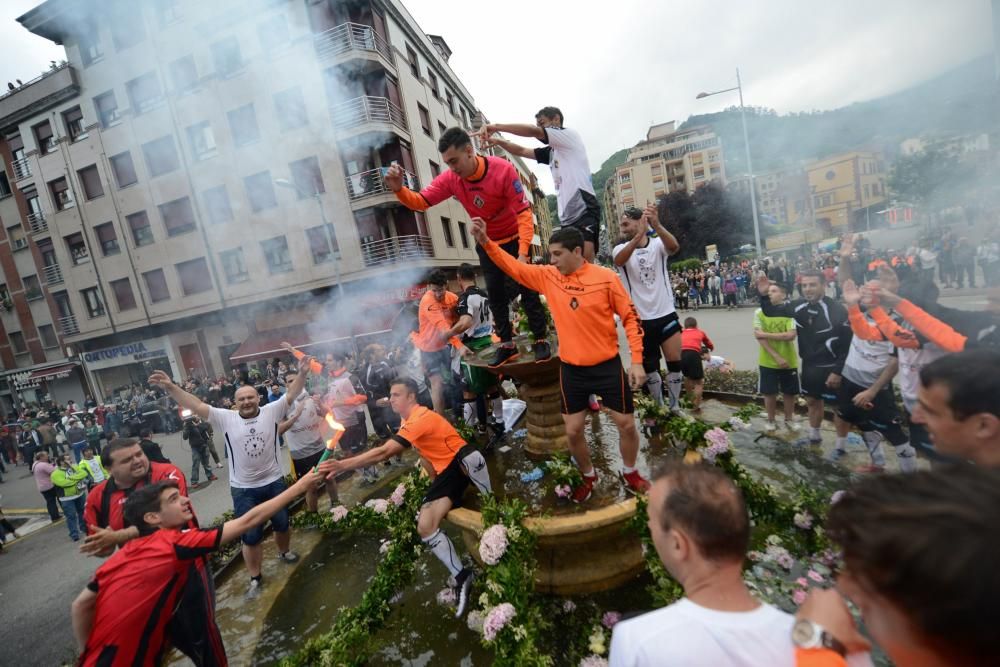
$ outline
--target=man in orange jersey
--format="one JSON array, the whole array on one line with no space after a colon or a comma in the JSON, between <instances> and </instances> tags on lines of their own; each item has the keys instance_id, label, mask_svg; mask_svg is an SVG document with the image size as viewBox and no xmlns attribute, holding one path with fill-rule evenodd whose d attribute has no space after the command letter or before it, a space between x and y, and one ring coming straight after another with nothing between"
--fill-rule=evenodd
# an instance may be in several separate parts
<instances>
[{"instance_id":1,"label":"man in orange jersey","mask_svg":"<svg viewBox=\"0 0 1000 667\"><path fill-rule=\"evenodd\" d=\"M424 544L445 566L454 579L457 605L456 617L461 617L469 598L474 571L464 566L450 539L440 529L440 523L452 508L461 506L463 497L471 481L481 494L493 494L486 462L481 452L464 440L447 420L419 404L417 398L418 390L416 382L409 378L397 378L391 382L389 401L391 409L402 417L401 428L382 445L355 457L332 462L331 478L337 473L372 465L403 453L406 448L414 448L420 455L425 468L433 479L425 495L417 520L417 530Z\"/></svg>"},{"instance_id":2,"label":"man in orange jersey","mask_svg":"<svg viewBox=\"0 0 1000 667\"><path fill-rule=\"evenodd\" d=\"M525 265L508 256L497 244L489 239L484 220L472 218L472 233L483 251L506 273L523 285L545 295L559 336L560 376L563 419L566 427L570 450L583 476L583 481L573 492L573 502L583 502L589 498L597 479L584 435L584 423L590 393L601 395L619 431L623 464L622 477L629 490L644 493L650 485L635 468L638 451L638 434L633 416L633 390L642 386L647 379L642 362L642 330L634 306L615 272L588 262L583 257L583 235L576 228L564 227L552 235L549 242L550 266ZM632 363L627 379L620 360L617 328L613 317L618 314L628 336Z\"/></svg>"},{"instance_id":3,"label":"man in orange jersey","mask_svg":"<svg viewBox=\"0 0 1000 667\"><path fill-rule=\"evenodd\" d=\"M457 320L456 308L458 303L457 295L446 289L447 278L441 270L434 270L427 279L427 289L419 302L418 311L418 331L411 334L412 341L420 352L422 366L431 386L431 394L434 411L443 415L446 407L444 385L450 371L451 363L450 330Z\"/></svg>"}]
</instances>

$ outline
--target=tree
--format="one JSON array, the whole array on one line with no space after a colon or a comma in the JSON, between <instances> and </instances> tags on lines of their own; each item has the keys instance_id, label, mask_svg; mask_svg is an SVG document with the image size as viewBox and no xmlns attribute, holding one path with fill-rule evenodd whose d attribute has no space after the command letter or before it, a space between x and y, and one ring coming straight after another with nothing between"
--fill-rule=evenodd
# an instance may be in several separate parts
<instances>
[{"instance_id":1,"label":"tree","mask_svg":"<svg viewBox=\"0 0 1000 667\"><path fill-rule=\"evenodd\" d=\"M952 155L933 149L928 149L911 155L901 156L892 166L888 181L889 187L899 199L926 207L932 213L962 203L964 193L973 176L971 168Z\"/></svg>"},{"instance_id":2,"label":"tree","mask_svg":"<svg viewBox=\"0 0 1000 667\"><path fill-rule=\"evenodd\" d=\"M716 183L710 183L700 187L691 196L685 191L672 192L662 199L660 205L661 220L665 215L667 228L676 236L681 247L676 259L704 258L705 246L716 244L722 257L736 254L740 245L753 242L752 217L748 204L744 204Z\"/></svg>"}]
</instances>

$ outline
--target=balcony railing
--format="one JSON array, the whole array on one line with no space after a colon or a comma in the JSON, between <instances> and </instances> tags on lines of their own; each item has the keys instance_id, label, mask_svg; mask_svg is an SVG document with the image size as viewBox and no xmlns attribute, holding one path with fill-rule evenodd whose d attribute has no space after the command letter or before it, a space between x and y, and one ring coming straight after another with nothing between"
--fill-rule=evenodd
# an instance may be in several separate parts
<instances>
[{"instance_id":1,"label":"balcony railing","mask_svg":"<svg viewBox=\"0 0 1000 667\"><path fill-rule=\"evenodd\" d=\"M47 285L49 286L63 283L64 281L60 266L56 264L44 266L43 273Z\"/></svg>"},{"instance_id":2,"label":"balcony railing","mask_svg":"<svg viewBox=\"0 0 1000 667\"><path fill-rule=\"evenodd\" d=\"M353 50L364 51L378 54L391 64L395 64L391 49L384 39L377 34L371 26L353 23L346 23L314 36L314 44L317 55L322 61L329 61L344 53Z\"/></svg>"},{"instance_id":3,"label":"balcony railing","mask_svg":"<svg viewBox=\"0 0 1000 667\"><path fill-rule=\"evenodd\" d=\"M39 212L33 212L28 214L27 218L29 225L30 231L35 234L44 233L48 232L48 225L43 213Z\"/></svg>"},{"instance_id":4,"label":"balcony railing","mask_svg":"<svg viewBox=\"0 0 1000 667\"><path fill-rule=\"evenodd\" d=\"M362 96L339 104L333 105L330 110L333 124L339 129L349 129L369 122L382 123L392 123L405 130L407 128L402 110L385 97Z\"/></svg>"},{"instance_id":5,"label":"balcony railing","mask_svg":"<svg viewBox=\"0 0 1000 667\"><path fill-rule=\"evenodd\" d=\"M349 198L353 201L375 195L391 193L390 189L385 185L383 177L387 168L378 168L347 176L346 181ZM417 179L411 172L404 171L403 185L412 190L418 190Z\"/></svg>"},{"instance_id":6,"label":"balcony railing","mask_svg":"<svg viewBox=\"0 0 1000 667\"><path fill-rule=\"evenodd\" d=\"M433 246L430 236L421 235L409 235L407 236L390 237L385 239L363 243L361 247L364 261L366 266L374 266L389 263L394 263L402 260L434 257Z\"/></svg>"},{"instance_id":7,"label":"balcony railing","mask_svg":"<svg viewBox=\"0 0 1000 667\"><path fill-rule=\"evenodd\" d=\"M29 177L32 175L30 163L27 157L25 157L14 161L12 163L15 180L21 180Z\"/></svg>"},{"instance_id":8,"label":"balcony railing","mask_svg":"<svg viewBox=\"0 0 1000 667\"><path fill-rule=\"evenodd\" d=\"M79 327L75 316L71 315L66 317L62 317L58 319L60 329L63 335L74 335L79 333Z\"/></svg>"}]
</instances>

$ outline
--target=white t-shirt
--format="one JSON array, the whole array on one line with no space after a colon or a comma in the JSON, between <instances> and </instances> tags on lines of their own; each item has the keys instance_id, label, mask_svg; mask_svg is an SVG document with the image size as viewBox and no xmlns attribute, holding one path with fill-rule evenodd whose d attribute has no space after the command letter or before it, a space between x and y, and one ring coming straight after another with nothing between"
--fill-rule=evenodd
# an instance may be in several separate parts
<instances>
[{"instance_id":1,"label":"white t-shirt","mask_svg":"<svg viewBox=\"0 0 1000 667\"><path fill-rule=\"evenodd\" d=\"M645 247L636 247L624 265L616 267L622 282L629 293L641 320L650 320L666 316L675 312L674 298L668 268L668 255L661 239L657 237L648 237L648 242ZM626 247L627 243L621 243L614 247L612 254L614 258Z\"/></svg>"},{"instance_id":2,"label":"white t-shirt","mask_svg":"<svg viewBox=\"0 0 1000 667\"><path fill-rule=\"evenodd\" d=\"M209 422L215 430L223 433L229 454L230 469L230 486L238 488L255 488L267 485L283 477L280 460L277 434L279 422L285 419L289 408L287 400L282 399L260 407L258 415L249 419L242 418L238 411L209 407Z\"/></svg>"},{"instance_id":3,"label":"white t-shirt","mask_svg":"<svg viewBox=\"0 0 1000 667\"><path fill-rule=\"evenodd\" d=\"M326 399L341 402L356 395L357 393L350 373L345 372L338 376L331 378L327 389ZM336 420L346 426L352 426L358 423L357 407L353 405L340 405L332 408Z\"/></svg>"},{"instance_id":4,"label":"white t-shirt","mask_svg":"<svg viewBox=\"0 0 1000 667\"><path fill-rule=\"evenodd\" d=\"M81 462L86 465L93 481L96 484L104 481L105 477L100 460L96 458L84 459Z\"/></svg>"},{"instance_id":5,"label":"white t-shirt","mask_svg":"<svg viewBox=\"0 0 1000 667\"><path fill-rule=\"evenodd\" d=\"M559 218L562 225L572 224L581 218L589 207L598 207L591 179L591 172L585 146L579 133L572 129L550 127L545 129L545 136L542 140L547 146L535 149L535 157L540 164L549 164L557 194L557 205Z\"/></svg>"},{"instance_id":6,"label":"white t-shirt","mask_svg":"<svg viewBox=\"0 0 1000 667\"><path fill-rule=\"evenodd\" d=\"M288 412L294 414L302 405L302 412L290 428L283 434L293 459L304 459L325 448L322 432L322 425L325 416L317 407L315 401L304 389L301 394L296 398Z\"/></svg>"},{"instance_id":7,"label":"white t-shirt","mask_svg":"<svg viewBox=\"0 0 1000 667\"><path fill-rule=\"evenodd\" d=\"M843 377L853 383L866 389L874 385L883 371L890 364L895 346L889 341L872 341L863 339L858 336L853 336L842 374ZM869 325L875 326L874 321L868 318Z\"/></svg>"}]
</instances>

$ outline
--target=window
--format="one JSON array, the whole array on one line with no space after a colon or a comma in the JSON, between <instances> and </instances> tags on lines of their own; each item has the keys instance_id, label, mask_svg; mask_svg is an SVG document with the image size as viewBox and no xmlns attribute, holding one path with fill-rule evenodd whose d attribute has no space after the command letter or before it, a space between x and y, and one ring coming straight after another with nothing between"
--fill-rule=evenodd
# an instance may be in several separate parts
<instances>
[{"instance_id":1,"label":"window","mask_svg":"<svg viewBox=\"0 0 1000 667\"><path fill-rule=\"evenodd\" d=\"M103 257L118 254L120 250L117 239L116 231L112 222L108 222L95 226L94 230L102 250Z\"/></svg>"},{"instance_id":2,"label":"window","mask_svg":"<svg viewBox=\"0 0 1000 667\"><path fill-rule=\"evenodd\" d=\"M106 129L120 123L121 121L121 115L118 109L117 101L113 91L108 91L98 96L93 99L94 106L101 126Z\"/></svg>"},{"instance_id":3,"label":"window","mask_svg":"<svg viewBox=\"0 0 1000 667\"><path fill-rule=\"evenodd\" d=\"M439 138L446 132L447 128L443 123L439 121L438 126Z\"/></svg>"},{"instance_id":4,"label":"window","mask_svg":"<svg viewBox=\"0 0 1000 667\"><path fill-rule=\"evenodd\" d=\"M253 104L249 104L228 112L227 116L234 142L238 146L244 145L258 141L260 137L259 129L257 123Z\"/></svg>"},{"instance_id":5,"label":"window","mask_svg":"<svg viewBox=\"0 0 1000 667\"><path fill-rule=\"evenodd\" d=\"M870 188L868 184L863 185L864 194L864 198L866 198L866 199L870 197Z\"/></svg>"},{"instance_id":6,"label":"window","mask_svg":"<svg viewBox=\"0 0 1000 667\"><path fill-rule=\"evenodd\" d=\"M142 150L150 177L156 177L179 169L180 164L172 135L168 135L142 145Z\"/></svg>"},{"instance_id":7,"label":"window","mask_svg":"<svg viewBox=\"0 0 1000 667\"><path fill-rule=\"evenodd\" d=\"M38 331L42 342L43 348L48 349L59 347L59 342L52 325L48 324L38 325Z\"/></svg>"},{"instance_id":8,"label":"window","mask_svg":"<svg viewBox=\"0 0 1000 667\"><path fill-rule=\"evenodd\" d=\"M432 178L436 178L440 173L440 165L432 160L429 160L429 164L432 176Z\"/></svg>"},{"instance_id":9,"label":"window","mask_svg":"<svg viewBox=\"0 0 1000 667\"><path fill-rule=\"evenodd\" d=\"M20 224L16 224L7 228L7 235L10 240L13 251L20 250L28 247L28 242L25 236L24 231Z\"/></svg>"},{"instance_id":10,"label":"window","mask_svg":"<svg viewBox=\"0 0 1000 667\"><path fill-rule=\"evenodd\" d=\"M187 134L192 154L195 160L200 161L213 157L218 154L216 143L214 137L214 133L208 120L203 122L187 127Z\"/></svg>"},{"instance_id":11,"label":"window","mask_svg":"<svg viewBox=\"0 0 1000 667\"><path fill-rule=\"evenodd\" d=\"M132 158L130 152L127 151L110 157L109 160L117 185L119 189L127 187L136 183L138 179L135 170Z\"/></svg>"},{"instance_id":12,"label":"window","mask_svg":"<svg viewBox=\"0 0 1000 667\"><path fill-rule=\"evenodd\" d=\"M270 172L264 171L244 178L244 183L251 209L255 213L272 208L277 206L276 197Z\"/></svg>"},{"instance_id":13,"label":"window","mask_svg":"<svg viewBox=\"0 0 1000 667\"><path fill-rule=\"evenodd\" d=\"M280 236L261 242L261 247L265 257L270 273L274 274L287 272L293 269L286 237Z\"/></svg>"},{"instance_id":14,"label":"window","mask_svg":"<svg viewBox=\"0 0 1000 667\"><path fill-rule=\"evenodd\" d=\"M446 97L446 102L449 109L452 115L456 115L455 99L453 94L450 90L446 89L445 93Z\"/></svg>"},{"instance_id":15,"label":"window","mask_svg":"<svg viewBox=\"0 0 1000 667\"><path fill-rule=\"evenodd\" d=\"M308 115L300 87L296 87L274 94L274 99L278 123L281 130L285 131L304 126L308 123Z\"/></svg>"},{"instance_id":16,"label":"window","mask_svg":"<svg viewBox=\"0 0 1000 667\"><path fill-rule=\"evenodd\" d=\"M61 177L50 182L49 183L50 192L55 203L57 210L66 210L75 206L75 202L69 189L68 183L66 177Z\"/></svg>"},{"instance_id":17,"label":"window","mask_svg":"<svg viewBox=\"0 0 1000 667\"><path fill-rule=\"evenodd\" d=\"M19 332L9 332L9 339L15 354L18 355L27 353L28 351L23 333Z\"/></svg>"},{"instance_id":18,"label":"window","mask_svg":"<svg viewBox=\"0 0 1000 667\"><path fill-rule=\"evenodd\" d=\"M418 110L420 118L421 125L424 132L427 136L432 136L431 134L429 113L427 109L418 103Z\"/></svg>"},{"instance_id":19,"label":"window","mask_svg":"<svg viewBox=\"0 0 1000 667\"><path fill-rule=\"evenodd\" d=\"M56 147L56 143L51 126L48 120L36 125L32 128L38 147L40 153L44 155L53 152Z\"/></svg>"},{"instance_id":20,"label":"window","mask_svg":"<svg viewBox=\"0 0 1000 667\"><path fill-rule=\"evenodd\" d=\"M98 289L96 287L85 289L80 291L81 296L84 301L89 318L95 318L105 315L105 307Z\"/></svg>"},{"instance_id":21,"label":"window","mask_svg":"<svg viewBox=\"0 0 1000 667\"><path fill-rule=\"evenodd\" d=\"M289 164L292 180L296 187L300 199L316 194L325 193L325 188L317 157L313 156L296 161Z\"/></svg>"},{"instance_id":22,"label":"window","mask_svg":"<svg viewBox=\"0 0 1000 667\"><path fill-rule=\"evenodd\" d=\"M208 291L212 289L212 279L206 259L203 257L176 264L175 265L181 285L182 294L188 296Z\"/></svg>"},{"instance_id":23,"label":"window","mask_svg":"<svg viewBox=\"0 0 1000 667\"><path fill-rule=\"evenodd\" d=\"M88 21L81 26L80 34L78 37L78 47L81 55L81 59L85 67L100 61L103 57L104 53L100 43L98 32L92 22Z\"/></svg>"},{"instance_id":24,"label":"window","mask_svg":"<svg viewBox=\"0 0 1000 667\"><path fill-rule=\"evenodd\" d=\"M150 225L147 213L144 210L127 216L125 216L130 228L135 246L140 247L153 243L155 239Z\"/></svg>"},{"instance_id":25,"label":"window","mask_svg":"<svg viewBox=\"0 0 1000 667\"><path fill-rule=\"evenodd\" d=\"M720 167L716 166L710 166L709 172L711 176L717 176L721 174L721 171Z\"/></svg>"},{"instance_id":26,"label":"window","mask_svg":"<svg viewBox=\"0 0 1000 667\"><path fill-rule=\"evenodd\" d=\"M96 164L78 170L77 174L86 199L92 200L105 195Z\"/></svg>"},{"instance_id":27,"label":"window","mask_svg":"<svg viewBox=\"0 0 1000 667\"><path fill-rule=\"evenodd\" d=\"M698 168L700 169L695 169L693 173L695 180L704 178L705 172L703 168Z\"/></svg>"},{"instance_id":28,"label":"window","mask_svg":"<svg viewBox=\"0 0 1000 667\"><path fill-rule=\"evenodd\" d=\"M41 299L44 296L37 275L23 276L22 281L25 292L26 299L30 301Z\"/></svg>"},{"instance_id":29,"label":"window","mask_svg":"<svg viewBox=\"0 0 1000 667\"><path fill-rule=\"evenodd\" d=\"M258 24L257 29L258 35L263 52L268 53L278 50L281 47L287 45L290 41L290 36L287 21L284 14L278 14L270 19Z\"/></svg>"},{"instance_id":30,"label":"window","mask_svg":"<svg viewBox=\"0 0 1000 667\"><path fill-rule=\"evenodd\" d=\"M229 198L225 185L222 185L206 190L202 193L204 208L210 224L220 224L232 221L234 218Z\"/></svg>"},{"instance_id":31,"label":"window","mask_svg":"<svg viewBox=\"0 0 1000 667\"><path fill-rule=\"evenodd\" d=\"M71 257L74 265L78 265L91 262L88 248L81 232L79 232L63 237Z\"/></svg>"},{"instance_id":32,"label":"window","mask_svg":"<svg viewBox=\"0 0 1000 667\"><path fill-rule=\"evenodd\" d=\"M448 247L454 247L454 241L450 219L442 217L441 220L442 224L442 228L446 243Z\"/></svg>"},{"instance_id":33,"label":"window","mask_svg":"<svg viewBox=\"0 0 1000 667\"><path fill-rule=\"evenodd\" d=\"M164 273L162 269L156 269L142 274L152 303L162 302L170 298L169 290L166 282Z\"/></svg>"},{"instance_id":34,"label":"window","mask_svg":"<svg viewBox=\"0 0 1000 667\"><path fill-rule=\"evenodd\" d=\"M4 171L0 170L0 199L2 199L11 196L12 192L8 177Z\"/></svg>"},{"instance_id":35,"label":"window","mask_svg":"<svg viewBox=\"0 0 1000 667\"><path fill-rule=\"evenodd\" d=\"M246 267L242 248L237 248L232 250L221 252L219 256L228 285L243 282L249 280L249 274Z\"/></svg>"},{"instance_id":36,"label":"window","mask_svg":"<svg viewBox=\"0 0 1000 667\"><path fill-rule=\"evenodd\" d=\"M310 247L314 264L322 264L330 261L334 258L340 258L340 253L334 230L333 225L327 224L324 229L322 225L306 229L306 234ZM331 239L333 244L333 248L331 253Z\"/></svg>"},{"instance_id":37,"label":"window","mask_svg":"<svg viewBox=\"0 0 1000 667\"><path fill-rule=\"evenodd\" d=\"M196 65L193 56L190 55L172 62L170 65L170 71L172 84L176 93L180 94L192 91L198 87L199 80Z\"/></svg>"},{"instance_id":38,"label":"window","mask_svg":"<svg viewBox=\"0 0 1000 667\"><path fill-rule=\"evenodd\" d=\"M154 71L126 82L126 89L133 111L137 115L153 110L162 104L164 100L160 83Z\"/></svg>"},{"instance_id":39,"label":"window","mask_svg":"<svg viewBox=\"0 0 1000 667\"><path fill-rule=\"evenodd\" d=\"M119 312L131 310L136 308L136 302L132 287L128 278L123 278L118 280L110 281L110 286L115 297Z\"/></svg>"},{"instance_id":40,"label":"window","mask_svg":"<svg viewBox=\"0 0 1000 667\"><path fill-rule=\"evenodd\" d=\"M178 0L155 0L155 7L158 24L164 26L180 20L181 15L178 6Z\"/></svg>"},{"instance_id":41,"label":"window","mask_svg":"<svg viewBox=\"0 0 1000 667\"><path fill-rule=\"evenodd\" d=\"M87 137L88 136L85 130L82 112L80 106L76 106L62 113L65 130L71 141L76 141Z\"/></svg>"},{"instance_id":42,"label":"window","mask_svg":"<svg viewBox=\"0 0 1000 667\"><path fill-rule=\"evenodd\" d=\"M430 68L428 68L427 73L428 79L428 83L431 89L432 94L434 98L440 100L440 93L439 89L438 78Z\"/></svg>"},{"instance_id":43,"label":"window","mask_svg":"<svg viewBox=\"0 0 1000 667\"><path fill-rule=\"evenodd\" d=\"M457 223L458 227L459 235L463 248L469 248L469 245L467 232L466 223L460 221Z\"/></svg>"},{"instance_id":44,"label":"window","mask_svg":"<svg viewBox=\"0 0 1000 667\"><path fill-rule=\"evenodd\" d=\"M158 206L160 214L169 237L172 237L192 231L196 228L196 224L193 211L189 197L184 197Z\"/></svg>"},{"instance_id":45,"label":"window","mask_svg":"<svg viewBox=\"0 0 1000 667\"><path fill-rule=\"evenodd\" d=\"M243 66L238 40L234 37L230 37L212 44L210 48L212 53L216 74L221 77L228 77L237 73Z\"/></svg>"},{"instance_id":46,"label":"window","mask_svg":"<svg viewBox=\"0 0 1000 667\"><path fill-rule=\"evenodd\" d=\"M465 107L461 107L461 111L462 125L466 130L470 129L468 112Z\"/></svg>"},{"instance_id":47,"label":"window","mask_svg":"<svg viewBox=\"0 0 1000 667\"><path fill-rule=\"evenodd\" d=\"M112 37L117 50L121 51L145 39L145 28L141 13L141 5L137 3L123 3L116 5L116 12L111 18L111 27Z\"/></svg>"},{"instance_id":48,"label":"window","mask_svg":"<svg viewBox=\"0 0 1000 667\"><path fill-rule=\"evenodd\" d=\"M420 78L419 69L419 62L417 54L412 47L407 44L406 47L407 58L412 75L418 79Z\"/></svg>"}]
</instances>

